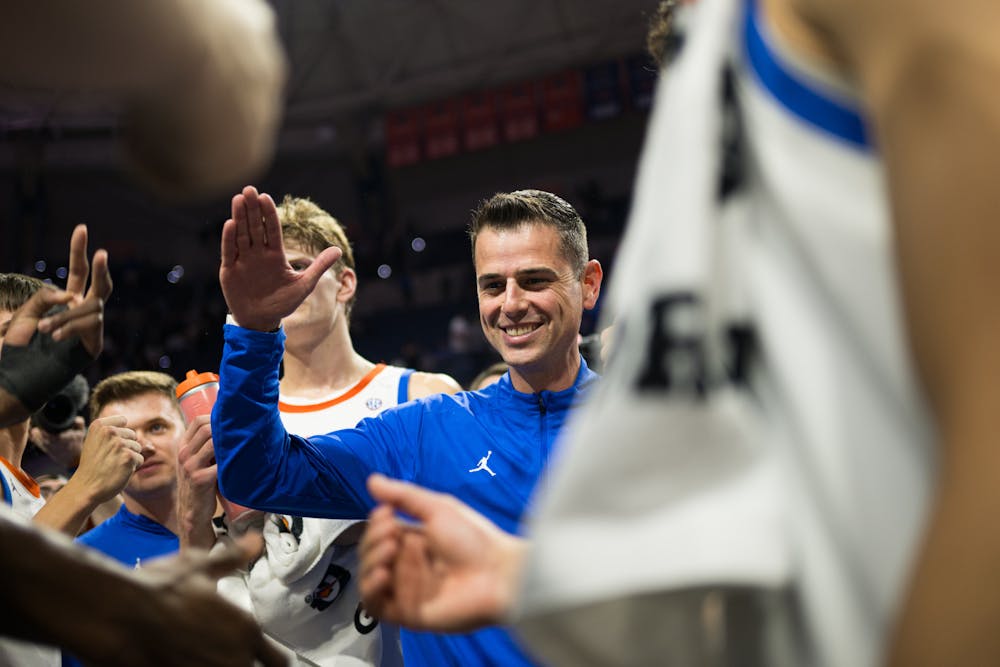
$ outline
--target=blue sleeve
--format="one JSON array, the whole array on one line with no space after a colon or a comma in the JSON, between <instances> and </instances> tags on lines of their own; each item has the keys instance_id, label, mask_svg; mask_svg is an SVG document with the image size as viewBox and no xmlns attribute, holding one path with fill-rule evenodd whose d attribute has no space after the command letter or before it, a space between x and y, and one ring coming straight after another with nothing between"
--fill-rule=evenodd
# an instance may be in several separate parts
<instances>
[{"instance_id":1,"label":"blue sleeve","mask_svg":"<svg viewBox=\"0 0 1000 667\"><path fill-rule=\"evenodd\" d=\"M365 421L358 427L306 439L286 433L278 411L279 364L283 351L284 333L257 332L226 324L218 397L212 413L212 429L220 489L224 497L242 505L273 512L330 518L364 518L374 504L365 487L366 478L374 471L405 479L412 478L415 446L408 446L419 436L420 410L412 410L405 414L385 414Z\"/></svg>"}]
</instances>

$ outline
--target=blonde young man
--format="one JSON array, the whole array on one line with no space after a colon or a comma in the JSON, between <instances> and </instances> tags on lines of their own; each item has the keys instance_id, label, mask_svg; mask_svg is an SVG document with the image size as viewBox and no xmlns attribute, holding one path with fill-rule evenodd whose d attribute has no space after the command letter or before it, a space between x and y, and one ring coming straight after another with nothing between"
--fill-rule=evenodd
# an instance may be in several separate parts
<instances>
[{"instance_id":1,"label":"blonde young man","mask_svg":"<svg viewBox=\"0 0 1000 667\"><path fill-rule=\"evenodd\" d=\"M453 394L461 387L448 375L418 372L367 360L354 349L349 329L351 309L356 299L357 279L351 247L340 223L311 200L287 196L277 210L290 267L299 272L306 270L323 250L332 246L342 249L341 258L320 277L314 291L280 323L287 335L278 407L287 431L306 436L355 426L360 420L407 401L440 393ZM221 581L220 590L224 595L249 607L268 634L291 650L302 664L334 664L349 657L366 664L387 666L401 663L397 631L368 616L360 606L356 574L357 566L356 545L365 524L361 521L308 518L293 515L256 513L237 521L240 530L248 523L262 523L266 549L245 577L237 575ZM202 494L204 501L198 516L190 518L191 534L182 537L187 544L209 546L214 536L204 528L212 502ZM199 454L184 452L185 470L195 475L211 466L207 450Z\"/></svg>"}]
</instances>

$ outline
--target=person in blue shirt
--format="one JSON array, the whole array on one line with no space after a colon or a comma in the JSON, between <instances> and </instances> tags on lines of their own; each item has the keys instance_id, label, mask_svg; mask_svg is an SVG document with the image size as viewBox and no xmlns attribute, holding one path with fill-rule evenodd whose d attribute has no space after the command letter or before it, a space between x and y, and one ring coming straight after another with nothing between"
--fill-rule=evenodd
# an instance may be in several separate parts
<instances>
[{"instance_id":1,"label":"person in blue shirt","mask_svg":"<svg viewBox=\"0 0 1000 667\"><path fill-rule=\"evenodd\" d=\"M582 359L577 342L583 311L595 307L604 275L599 261L589 258L584 223L569 203L547 192L528 190L498 194L482 203L474 213L470 231L476 273L481 325L486 337L510 368L497 383L481 391L429 397L387 410L353 428L305 439L285 432L278 410L279 363L283 352L282 319L294 311L341 254L329 247L298 271L287 262L273 199L249 186L233 199L233 216L223 228L220 282L235 323L226 325L219 394L211 422L221 493L237 503L273 512L337 518L363 518L375 505L364 484L370 473L381 472L457 496L511 534L517 531L527 504L567 415L597 378ZM528 665L533 663L504 628L490 627L470 634L454 635L402 632L403 655L408 665Z\"/></svg>"},{"instance_id":2,"label":"person in blue shirt","mask_svg":"<svg viewBox=\"0 0 1000 667\"><path fill-rule=\"evenodd\" d=\"M79 538L80 542L104 553L130 567L140 568L146 560L178 551L176 496L177 453L185 438L185 426L175 393L176 381L164 373L149 371L130 371L110 376L96 385L92 393L89 404L92 419L118 415L123 415L140 444L143 461L137 468L123 491L124 503L117 514Z\"/></svg>"}]
</instances>

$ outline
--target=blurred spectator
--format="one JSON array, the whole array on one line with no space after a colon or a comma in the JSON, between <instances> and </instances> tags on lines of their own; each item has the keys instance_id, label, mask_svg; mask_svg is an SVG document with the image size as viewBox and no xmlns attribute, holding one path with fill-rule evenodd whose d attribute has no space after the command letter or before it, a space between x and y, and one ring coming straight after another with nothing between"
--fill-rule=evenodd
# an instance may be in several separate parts
<instances>
[{"instance_id":1,"label":"blurred spectator","mask_svg":"<svg viewBox=\"0 0 1000 667\"><path fill-rule=\"evenodd\" d=\"M480 328L470 323L468 319L461 315L453 315L448 324L446 346L435 356L434 363L437 370L453 377L464 387L469 383L483 367L497 359L497 354L487 347Z\"/></svg>"},{"instance_id":2,"label":"blurred spectator","mask_svg":"<svg viewBox=\"0 0 1000 667\"><path fill-rule=\"evenodd\" d=\"M287 261L297 272L307 269L327 247L336 246L344 253L322 276L313 292L281 323L286 336L279 406L282 421L291 432L309 435L355 426L359 421L405 401L440 393L456 393L460 388L452 378L371 362L355 351L349 327L358 281L351 245L338 221L310 200L286 196L279 208L253 191L253 204L259 201L265 217L272 216L280 222ZM350 660L353 664L388 667L401 664L398 633L394 626L380 627L377 620L364 614L357 589L356 545L365 524L355 519L325 519L258 513L244 513L231 522L240 530L251 521L262 526L266 549L247 571L221 580L219 592L232 601L246 603L268 634L293 650L303 664L334 665ZM214 458L211 439L205 438L196 446L182 448L179 487L182 545L212 547L215 534L203 530L215 497L200 490L208 473L214 489ZM233 218L238 219L248 198L239 194L234 201ZM188 501L200 500L201 508Z\"/></svg>"},{"instance_id":3,"label":"blurred spectator","mask_svg":"<svg viewBox=\"0 0 1000 667\"><path fill-rule=\"evenodd\" d=\"M498 381L508 371L508 367L506 363L501 361L493 364L486 368L473 379L468 386L468 391L477 391Z\"/></svg>"},{"instance_id":4,"label":"blurred spectator","mask_svg":"<svg viewBox=\"0 0 1000 667\"><path fill-rule=\"evenodd\" d=\"M64 487L68 480L65 476L61 475L44 474L35 478L40 490L42 498L47 501L57 492Z\"/></svg>"},{"instance_id":5,"label":"blurred spectator","mask_svg":"<svg viewBox=\"0 0 1000 667\"><path fill-rule=\"evenodd\" d=\"M53 427L46 422L33 417L29 433L29 442L42 452L48 461L67 474L47 472L36 477L42 489L43 496L47 501L49 496L61 487L53 488L53 480L62 479L64 485L68 476L73 474L79 466L84 442L87 431L83 416L77 415L70 423L68 427L58 431L52 431L42 425ZM115 514L122 505L122 497L118 493L110 499L98 505L84 522L80 532L86 532ZM44 466L44 470L51 470L52 466L39 462L37 455L32 463L25 454L24 470L30 470ZM40 483L43 477L50 481L48 486L52 490L46 496L46 486ZM85 407L89 392L89 386L81 401Z\"/></svg>"}]
</instances>

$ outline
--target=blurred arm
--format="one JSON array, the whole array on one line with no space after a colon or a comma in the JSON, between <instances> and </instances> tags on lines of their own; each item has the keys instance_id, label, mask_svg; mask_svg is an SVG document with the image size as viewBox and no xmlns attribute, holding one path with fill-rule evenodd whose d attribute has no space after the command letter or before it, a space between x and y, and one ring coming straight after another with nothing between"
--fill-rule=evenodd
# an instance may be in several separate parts
<instances>
[{"instance_id":1,"label":"blurred arm","mask_svg":"<svg viewBox=\"0 0 1000 667\"><path fill-rule=\"evenodd\" d=\"M1000 426L1000 348L1000 303L995 294L1000 281L1000 192L995 180L1000 172L1000 45L996 37L1000 14L998 3L970 0L943 3L897 0L802 0L794 5L806 25L829 42L833 56L858 77L874 123L878 148L887 166L898 264L909 336L923 384L936 418L940 439L940 476L931 519L895 633L889 661L899 665L986 664L1000 663L1000 567L1000 533L991 527L1000 512L1000 486L996 482L1000 451L995 442Z\"/></svg>"},{"instance_id":2,"label":"blurred arm","mask_svg":"<svg viewBox=\"0 0 1000 667\"><path fill-rule=\"evenodd\" d=\"M15 638L61 646L88 662L113 667L141 664L164 666L211 665L283 665L287 663L278 651L266 642L254 620L216 596L214 579L246 562L249 552L260 547L259 535L255 544L235 545L215 553L193 552L177 558L158 561L139 571L125 570L95 552L75 546L66 538L11 521L6 512L0 512L0 570L6 574L5 605L17 612L6 614L2 633Z\"/></svg>"}]
</instances>

